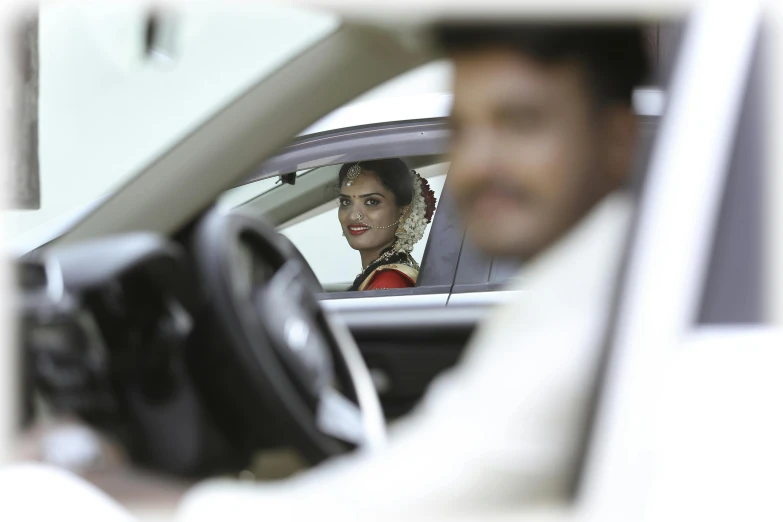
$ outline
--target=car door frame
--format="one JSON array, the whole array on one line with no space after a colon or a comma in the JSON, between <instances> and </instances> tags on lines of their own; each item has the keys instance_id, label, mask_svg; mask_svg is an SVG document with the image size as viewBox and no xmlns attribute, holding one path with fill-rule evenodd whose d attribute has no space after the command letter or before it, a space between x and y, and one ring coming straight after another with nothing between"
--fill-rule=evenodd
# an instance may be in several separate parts
<instances>
[{"instance_id":1,"label":"car door frame","mask_svg":"<svg viewBox=\"0 0 783 522\"><path fill-rule=\"evenodd\" d=\"M592 408L587 417L586 436L574 490L578 519L601 520L635 520L643 517L650 505L649 494L658 464L655 439L662 413L657 407L662 389L667 383L667 371L700 329L698 322L707 289L706 285L720 212L721 196L729 173L732 144L738 125L760 19L759 6L706 4L693 14L680 50L670 92L670 100L651 159L616 296L602 356ZM709 59L713 56L722 56L719 61Z\"/></svg>"}]
</instances>

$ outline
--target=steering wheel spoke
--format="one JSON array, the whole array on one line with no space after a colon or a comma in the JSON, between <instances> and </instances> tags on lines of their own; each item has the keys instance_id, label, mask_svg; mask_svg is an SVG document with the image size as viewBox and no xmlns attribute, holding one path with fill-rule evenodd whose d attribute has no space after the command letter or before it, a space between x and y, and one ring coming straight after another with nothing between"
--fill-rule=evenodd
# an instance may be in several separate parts
<instances>
[{"instance_id":1,"label":"steering wheel spoke","mask_svg":"<svg viewBox=\"0 0 783 522\"><path fill-rule=\"evenodd\" d=\"M367 436L361 411L358 406L333 387L327 386L323 390L320 396L316 413L316 422L318 427L323 433L358 446L364 446L367 442Z\"/></svg>"}]
</instances>

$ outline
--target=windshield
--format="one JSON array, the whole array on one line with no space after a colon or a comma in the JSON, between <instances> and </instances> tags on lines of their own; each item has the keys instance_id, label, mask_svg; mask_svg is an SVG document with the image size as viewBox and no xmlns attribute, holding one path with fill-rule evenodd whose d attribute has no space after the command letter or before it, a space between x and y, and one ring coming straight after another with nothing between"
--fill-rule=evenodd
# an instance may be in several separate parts
<instances>
[{"instance_id":1,"label":"windshield","mask_svg":"<svg viewBox=\"0 0 783 522\"><path fill-rule=\"evenodd\" d=\"M250 87L335 30L340 20L330 14L265 3L253 5L185 4L154 19L154 32L150 31L150 12L140 5L50 3L39 7L39 149L41 200L40 209L6 211L4 216L5 234L16 246L62 228L98 203L170 147Z\"/></svg>"}]
</instances>

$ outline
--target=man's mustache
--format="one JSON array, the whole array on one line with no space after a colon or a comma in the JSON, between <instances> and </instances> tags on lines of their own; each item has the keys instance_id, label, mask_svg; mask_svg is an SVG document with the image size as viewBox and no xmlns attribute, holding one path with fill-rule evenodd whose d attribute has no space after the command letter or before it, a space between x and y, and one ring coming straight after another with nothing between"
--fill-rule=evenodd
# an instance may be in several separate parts
<instances>
[{"instance_id":1,"label":"man's mustache","mask_svg":"<svg viewBox=\"0 0 783 522\"><path fill-rule=\"evenodd\" d=\"M510 199L514 199L523 204L532 201L531 192L522 186L500 181L487 181L480 183L476 183L462 194L462 199L464 203L471 205L485 196L499 196Z\"/></svg>"}]
</instances>

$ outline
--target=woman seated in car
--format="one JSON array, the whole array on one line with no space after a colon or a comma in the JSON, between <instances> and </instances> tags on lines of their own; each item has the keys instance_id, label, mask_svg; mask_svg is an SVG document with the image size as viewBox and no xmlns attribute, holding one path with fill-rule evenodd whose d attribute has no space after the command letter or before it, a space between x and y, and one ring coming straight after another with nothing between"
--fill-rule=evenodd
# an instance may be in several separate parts
<instances>
[{"instance_id":1,"label":"woman seated in car","mask_svg":"<svg viewBox=\"0 0 783 522\"><path fill-rule=\"evenodd\" d=\"M345 163L340 170L338 177L340 190L338 215L344 235L347 239L349 246L360 253L362 269L350 289L356 291L406 288L415 286L420 265L410 256L414 245L422 238L427 224L431 222L437 200L427 181L398 158Z\"/></svg>"}]
</instances>

